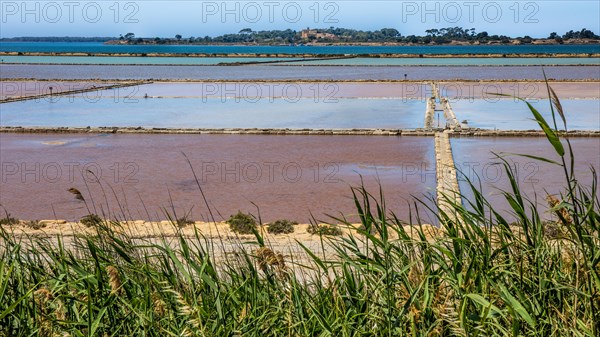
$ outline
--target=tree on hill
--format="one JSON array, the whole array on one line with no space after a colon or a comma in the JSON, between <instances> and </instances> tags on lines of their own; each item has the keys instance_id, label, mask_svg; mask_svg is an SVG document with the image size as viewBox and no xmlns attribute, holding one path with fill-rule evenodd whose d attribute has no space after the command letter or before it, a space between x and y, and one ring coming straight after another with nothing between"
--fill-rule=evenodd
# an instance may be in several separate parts
<instances>
[{"instance_id":1,"label":"tree on hill","mask_svg":"<svg viewBox=\"0 0 600 337\"><path fill-rule=\"evenodd\" d=\"M385 37L390 38L399 37L400 35L399 31L393 28L384 28L380 30L382 35Z\"/></svg>"},{"instance_id":2,"label":"tree on hill","mask_svg":"<svg viewBox=\"0 0 600 337\"><path fill-rule=\"evenodd\" d=\"M571 30L563 35L562 38L566 40L571 39L600 39L600 36L599 36L595 34L591 31L585 28L584 28L580 31L575 31Z\"/></svg>"}]
</instances>

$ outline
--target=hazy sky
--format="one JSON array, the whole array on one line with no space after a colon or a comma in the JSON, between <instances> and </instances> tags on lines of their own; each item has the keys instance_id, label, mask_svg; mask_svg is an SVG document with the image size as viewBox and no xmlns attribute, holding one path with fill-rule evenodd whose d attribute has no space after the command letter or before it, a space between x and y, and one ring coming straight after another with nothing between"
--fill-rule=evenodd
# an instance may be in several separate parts
<instances>
[{"instance_id":1,"label":"hazy sky","mask_svg":"<svg viewBox=\"0 0 600 337\"><path fill-rule=\"evenodd\" d=\"M568 30L586 28L600 34L600 1L412 1L185 1L146 0L142 1L7 1L1 0L0 5L0 37L29 36L117 36L131 31L141 37L171 37L178 33L184 36L214 36L238 31L246 27L255 30L282 29L289 28L299 30L308 27L324 28L329 26L370 30L388 27L397 29L404 35L422 35L426 29L456 26L512 36L546 37L552 31L562 34Z\"/></svg>"}]
</instances>

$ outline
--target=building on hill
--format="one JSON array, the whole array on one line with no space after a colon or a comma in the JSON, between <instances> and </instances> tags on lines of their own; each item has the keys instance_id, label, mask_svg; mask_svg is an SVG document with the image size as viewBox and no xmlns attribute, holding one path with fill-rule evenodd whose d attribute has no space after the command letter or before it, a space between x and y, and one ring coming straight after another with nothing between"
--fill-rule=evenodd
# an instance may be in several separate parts
<instances>
[{"instance_id":1,"label":"building on hill","mask_svg":"<svg viewBox=\"0 0 600 337\"><path fill-rule=\"evenodd\" d=\"M301 37L303 40L318 39L327 39L331 40L336 39L336 35L330 33L324 32L322 32L318 31L320 30L307 28L307 29L301 31Z\"/></svg>"}]
</instances>

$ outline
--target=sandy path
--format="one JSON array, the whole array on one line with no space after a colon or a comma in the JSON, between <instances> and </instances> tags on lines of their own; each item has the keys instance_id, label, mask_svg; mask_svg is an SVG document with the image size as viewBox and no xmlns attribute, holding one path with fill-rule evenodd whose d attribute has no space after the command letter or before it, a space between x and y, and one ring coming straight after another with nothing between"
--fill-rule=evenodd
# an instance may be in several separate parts
<instances>
[{"instance_id":1,"label":"sandy path","mask_svg":"<svg viewBox=\"0 0 600 337\"><path fill-rule=\"evenodd\" d=\"M454 162L450 143L448 133L444 132L440 132L435 135L436 172L437 182L437 197L439 210L449 215L454 214L454 208L451 203L461 203L459 185L458 186L457 174Z\"/></svg>"},{"instance_id":2,"label":"sandy path","mask_svg":"<svg viewBox=\"0 0 600 337\"><path fill-rule=\"evenodd\" d=\"M223 222L198 222L183 227L179 227L168 221L155 222L135 221L108 224L112 230L130 239L134 244L168 246L178 250L180 246L179 236L186 238L188 244L192 247L197 244L208 250L214 258L214 262L221 263L238 261L243 251L255 256L259 247L256 238L252 235L239 235L231 231L228 224ZM342 233L340 236L321 236L308 233L309 224L297 224L294 233L288 234L269 234L265 225L259 227L266 246L276 254L282 254L286 267L297 272L307 267L311 267L314 262L302 246L307 248L321 259L328 260L336 259L336 253L331 244L343 238L352 235L357 238L358 247L365 248L364 235L357 232L358 224L352 225L354 227L338 226ZM35 229L24 223L16 225L3 225L2 229L14 236L25 247L35 244L36 240L40 239L57 245L59 238L66 249L77 250L81 243L79 239L87 236L96 235L96 230L75 222L67 222L63 220L42 220L37 223L43 228ZM430 225L422 225L426 236L430 239L441 234L440 230ZM415 239L419 238L415 227L405 226L405 230ZM397 235L391 230L391 240L397 239ZM196 241L196 231L200 236L200 241ZM4 246L0 241L0 250Z\"/></svg>"}]
</instances>

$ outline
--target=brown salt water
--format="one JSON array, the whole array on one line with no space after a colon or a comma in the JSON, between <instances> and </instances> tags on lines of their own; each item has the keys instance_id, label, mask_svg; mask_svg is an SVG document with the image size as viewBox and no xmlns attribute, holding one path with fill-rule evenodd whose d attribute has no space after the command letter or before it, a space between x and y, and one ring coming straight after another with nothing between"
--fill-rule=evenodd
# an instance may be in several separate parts
<instances>
[{"instance_id":1,"label":"brown salt water","mask_svg":"<svg viewBox=\"0 0 600 337\"><path fill-rule=\"evenodd\" d=\"M387 206L401 218L408 218L410 196L430 195L435 187L433 142L431 138L408 137L328 136L185 135L82 135L0 134L0 158L2 170L0 185L0 204L15 217L26 219L61 218L71 220L80 218L89 212L115 214L119 217L153 220L166 218L164 211L173 212L173 205L178 218L189 212L194 220L210 220L209 214L196 181L183 153L190 159L201 187L216 219L220 220L239 210L256 214L258 205L263 221L285 218L307 223L313 213L317 219L327 220L326 214L352 216L356 214L350 187L360 185L361 174L369 191L378 195L378 179L385 192ZM87 200L88 208L67 191L71 187L79 189Z\"/></svg>"},{"instance_id":2,"label":"brown salt water","mask_svg":"<svg viewBox=\"0 0 600 337\"><path fill-rule=\"evenodd\" d=\"M515 153L532 155L560 162L560 158L545 138L516 138L511 137L483 138L455 138L451 139L454 160L458 170L477 184L478 178L481 182L484 194L493 205L505 211L510 209L508 204L500 192L511 190L506 173L499 164L500 160L491 153ZM549 194L565 193L566 187L566 182L563 169L558 166L523 157L510 156L506 157L517 172L516 178L522 190L532 201L537 197L537 204L544 210L548 209L544 198ZM591 187L592 179L590 168L593 167L596 171L600 171L600 138L572 138L571 142L575 156L575 173L580 183ZM463 194L472 200L472 194L465 179L459 179L459 185ZM546 218L551 215L544 213Z\"/></svg>"}]
</instances>

